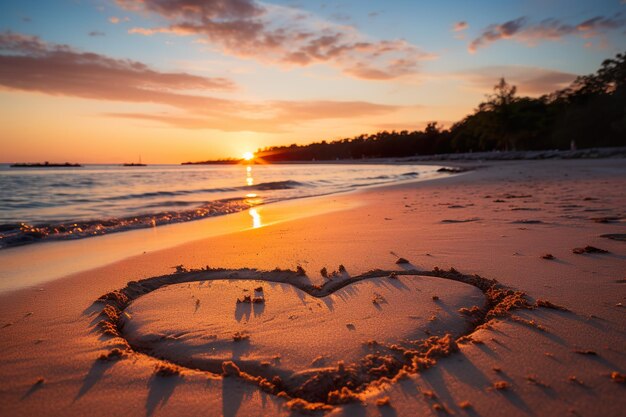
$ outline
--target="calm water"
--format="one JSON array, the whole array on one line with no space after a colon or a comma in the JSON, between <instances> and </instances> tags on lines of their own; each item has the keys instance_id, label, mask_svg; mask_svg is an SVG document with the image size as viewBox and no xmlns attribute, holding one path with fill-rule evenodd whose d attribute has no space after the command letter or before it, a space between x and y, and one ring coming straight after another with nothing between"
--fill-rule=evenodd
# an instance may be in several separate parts
<instances>
[{"instance_id":1,"label":"calm water","mask_svg":"<svg viewBox=\"0 0 626 417\"><path fill-rule=\"evenodd\" d=\"M63 239L84 237L137 228L191 220L240 211L253 206L282 200L348 191L359 187L417 178L427 178L436 175L437 166L403 165L386 165L309 164L305 165L217 165L194 166L156 165L144 167L123 167L115 165L90 165L80 168L10 168L6 165L0 165L0 248L34 242L44 239Z\"/></svg>"}]
</instances>

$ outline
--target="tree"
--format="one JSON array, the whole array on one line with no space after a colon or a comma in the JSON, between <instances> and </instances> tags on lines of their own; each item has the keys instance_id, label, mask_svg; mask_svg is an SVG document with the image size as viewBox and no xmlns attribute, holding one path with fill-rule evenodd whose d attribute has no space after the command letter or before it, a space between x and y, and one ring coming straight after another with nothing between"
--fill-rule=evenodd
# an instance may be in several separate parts
<instances>
[{"instance_id":1,"label":"tree","mask_svg":"<svg viewBox=\"0 0 626 417\"><path fill-rule=\"evenodd\" d=\"M552 133L552 140L562 147L574 140L578 147L624 146L626 135L626 53L616 54L615 59L608 59L602 62L601 66L594 74L578 77L570 87L549 97L550 103L556 109L557 117Z\"/></svg>"},{"instance_id":2,"label":"tree","mask_svg":"<svg viewBox=\"0 0 626 417\"><path fill-rule=\"evenodd\" d=\"M571 141L575 141L578 147L583 148L607 146L626 146L626 52L603 62L596 73L579 77L567 88L538 98L517 97L517 88L501 78L486 99L474 112L445 130L435 122L429 123L423 131L384 131L328 142L324 141L310 144L266 148L258 155L270 161L351 158L395 157L441 153L501 150L514 150L568 149Z\"/></svg>"},{"instance_id":3,"label":"tree","mask_svg":"<svg viewBox=\"0 0 626 417\"><path fill-rule=\"evenodd\" d=\"M494 93L486 96L488 100L485 102L479 104L479 111L504 111L518 99L515 96L517 91L517 87L509 84L506 81L502 76L499 81L493 88Z\"/></svg>"},{"instance_id":4,"label":"tree","mask_svg":"<svg viewBox=\"0 0 626 417\"><path fill-rule=\"evenodd\" d=\"M515 95L517 91L516 86L508 84L504 78L500 78L499 82L493 87L494 94L487 95L487 101L479 104L477 113L485 113L482 118L483 125L479 130L483 145L494 142L496 147L503 150L516 149L515 136L513 129L513 113L514 105L518 100Z\"/></svg>"}]
</instances>

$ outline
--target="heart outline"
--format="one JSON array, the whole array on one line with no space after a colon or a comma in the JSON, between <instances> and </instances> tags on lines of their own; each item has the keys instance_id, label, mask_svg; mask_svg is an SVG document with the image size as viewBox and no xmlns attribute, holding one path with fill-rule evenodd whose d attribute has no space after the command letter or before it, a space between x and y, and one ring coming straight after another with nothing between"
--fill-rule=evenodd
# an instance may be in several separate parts
<instances>
[{"instance_id":1,"label":"heart outline","mask_svg":"<svg viewBox=\"0 0 626 417\"><path fill-rule=\"evenodd\" d=\"M128 282L124 288L112 291L98 298L96 302L105 304L101 312L104 318L98 325L104 334L121 339L120 348L115 348L105 355L101 355L100 359L111 360L123 358L133 354L143 354L157 361L156 375L163 376L179 375L190 368L153 356L139 348L130 344L123 334L121 317L125 310L135 299L165 286L192 282L222 279L235 280L258 280L290 284L314 297L326 296L346 286L365 279L393 279L400 275L418 275L452 280L474 286L483 292L487 301L484 310L465 310L474 319L472 328L455 340L448 334L442 337L434 336L424 340L419 349L392 348L398 350L407 360L399 363L383 363L366 355L364 363L358 363L359 369L348 368L342 363L338 364L337 371L341 375L381 368L386 365L388 370L355 386L348 383L350 378L339 378L339 383L329 385L319 381L324 378L328 380L329 375L319 371L312 379L313 391L286 392L279 377L271 380L244 372L232 361L223 361L221 376L226 377L234 376L252 383L262 390L287 400L287 407L311 411L328 411L335 405L360 400L367 389L385 382L394 382L435 365L437 358L448 356L458 350L458 344L472 341L472 334L494 318L509 316L511 310L520 308L531 309L540 306L530 304L524 292L508 289L496 280L462 273L453 268L446 271L436 267L431 271L411 269L399 271L391 271L376 269L347 279L326 281L323 286L300 283L304 271L280 270L266 271L248 268L238 269L210 268L188 269L180 265L175 268L177 273ZM317 393L315 384L323 387ZM203 370L202 372L218 375L213 372Z\"/></svg>"}]
</instances>

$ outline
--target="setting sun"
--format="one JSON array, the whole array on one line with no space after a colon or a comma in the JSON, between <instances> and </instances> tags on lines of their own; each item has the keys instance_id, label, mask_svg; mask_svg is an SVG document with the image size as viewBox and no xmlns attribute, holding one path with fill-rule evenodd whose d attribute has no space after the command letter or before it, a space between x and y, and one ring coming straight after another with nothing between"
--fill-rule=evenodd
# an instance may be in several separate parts
<instances>
[{"instance_id":1,"label":"setting sun","mask_svg":"<svg viewBox=\"0 0 626 417\"><path fill-rule=\"evenodd\" d=\"M247 161L254 159L254 154L251 152L245 152L243 155L243 159Z\"/></svg>"}]
</instances>

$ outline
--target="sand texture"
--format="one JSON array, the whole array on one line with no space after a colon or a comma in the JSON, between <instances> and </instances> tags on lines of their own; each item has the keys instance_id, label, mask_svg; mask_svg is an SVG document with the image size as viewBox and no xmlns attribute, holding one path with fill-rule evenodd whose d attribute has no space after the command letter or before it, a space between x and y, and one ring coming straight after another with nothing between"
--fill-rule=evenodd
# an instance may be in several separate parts
<instances>
[{"instance_id":1,"label":"sand texture","mask_svg":"<svg viewBox=\"0 0 626 417\"><path fill-rule=\"evenodd\" d=\"M35 286L0 294L0 416L89 416L304 415L386 416L445 415L494 416L621 416L626 408L626 286L626 246L626 161L622 159L470 163L471 171L436 180L372 188L352 193L282 203L258 208L263 227L243 226L244 214L221 218L223 234L195 238L181 245L150 251L79 273L72 265L55 264L55 275L65 270L72 275L45 282L43 273ZM99 237L74 252L75 259L96 257ZM280 217L280 213L313 212L309 217ZM4 264L1 276L10 276L15 264ZM119 239L115 251L123 250L124 239Z\"/></svg>"},{"instance_id":2,"label":"sand texture","mask_svg":"<svg viewBox=\"0 0 626 417\"><path fill-rule=\"evenodd\" d=\"M369 279L352 284L324 297L314 297L289 284L242 280L218 280L164 287L138 299L127 309L122 328L125 338L133 345L150 351L153 355L196 368L220 372L223 361L234 360L241 370L269 377L279 375L283 380L341 362L354 363L367 354L381 349L368 347L368 343L410 345L409 341L451 333L456 339L470 328L469 317L457 311L462 308L485 307L485 298L477 288L464 284L427 277L401 277L394 279ZM445 300L433 301L433 294L446 294ZM253 302L240 302L247 296L251 296Z\"/></svg>"}]
</instances>

